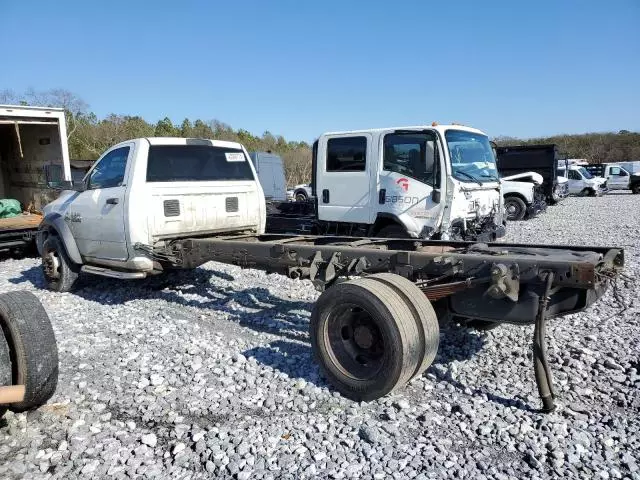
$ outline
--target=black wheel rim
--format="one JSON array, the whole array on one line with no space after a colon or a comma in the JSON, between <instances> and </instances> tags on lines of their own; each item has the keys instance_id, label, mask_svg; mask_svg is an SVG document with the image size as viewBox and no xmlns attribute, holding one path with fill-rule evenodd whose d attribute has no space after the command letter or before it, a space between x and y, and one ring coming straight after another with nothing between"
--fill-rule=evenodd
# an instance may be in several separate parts
<instances>
[{"instance_id":1,"label":"black wheel rim","mask_svg":"<svg viewBox=\"0 0 640 480\"><path fill-rule=\"evenodd\" d=\"M328 339L328 352L335 365L346 375L358 380L368 380L376 376L380 371L383 365L384 347L383 336L378 325L370 313L358 305L351 303L345 303L336 308L329 316L327 323Z\"/></svg>"},{"instance_id":2,"label":"black wheel rim","mask_svg":"<svg viewBox=\"0 0 640 480\"><path fill-rule=\"evenodd\" d=\"M520 213L520 209L519 205L515 202L508 202L505 204L505 208L508 220L513 220L518 218Z\"/></svg>"}]
</instances>

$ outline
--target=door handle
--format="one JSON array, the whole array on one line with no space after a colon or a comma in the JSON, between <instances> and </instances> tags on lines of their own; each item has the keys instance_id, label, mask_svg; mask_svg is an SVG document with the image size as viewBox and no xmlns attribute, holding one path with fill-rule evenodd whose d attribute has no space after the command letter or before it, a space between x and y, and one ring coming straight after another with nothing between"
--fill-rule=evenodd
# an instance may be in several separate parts
<instances>
[{"instance_id":1,"label":"door handle","mask_svg":"<svg viewBox=\"0 0 640 480\"><path fill-rule=\"evenodd\" d=\"M322 192L322 197L323 203L329 203L329 191L328 189L324 189Z\"/></svg>"},{"instance_id":2,"label":"door handle","mask_svg":"<svg viewBox=\"0 0 640 480\"><path fill-rule=\"evenodd\" d=\"M119 198L109 198L106 200L106 204L109 205L117 205L119 202Z\"/></svg>"},{"instance_id":3,"label":"door handle","mask_svg":"<svg viewBox=\"0 0 640 480\"><path fill-rule=\"evenodd\" d=\"M381 189L379 192L379 204L384 204L386 201L386 189Z\"/></svg>"}]
</instances>

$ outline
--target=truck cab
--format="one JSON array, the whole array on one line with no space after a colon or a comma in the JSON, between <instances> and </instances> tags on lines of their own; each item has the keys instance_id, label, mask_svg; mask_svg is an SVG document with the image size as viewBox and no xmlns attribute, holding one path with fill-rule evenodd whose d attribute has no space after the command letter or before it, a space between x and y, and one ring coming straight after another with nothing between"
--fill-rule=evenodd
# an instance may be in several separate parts
<instances>
[{"instance_id":1,"label":"truck cab","mask_svg":"<svg viewBox=\"0 0 640 480\"><path fill-rule=\"evenodd\" d=\"M80 183L72 184L68 169L64 169L65 179L48 179L50 184L64 190L57 199L43 208L44 217L38 234L38 246L47 275L54 277L64 262L92 272L125 278L129 270L137 278L158 269L159 263L149 253L150 249L183 237L233 232L262 234L265 226L265 198L254 168L244 147L236 142L182 138L139 138L117 144L103 154Z\"/></svg>"},{"instance_id":2,"label":"truck cab","mask_svg":"<svg viewBox=\"0 0 640 480\"><path fill-rule=\"evenodd\" d=\"M633 174L619 164L593 164L583 167L590 173L595 176L603 177L607 182L607 186L609 190L630 190L635 194L640 193L640 173Z\"/></svg>"},{"instance_id":3,"label":"truck cab","mask_svg":"<svg viewBox=\"0 0 640 480\"><path fill-rule=\"evenodd\" d=\"M317 220L326 233L361 234L367 236L483 240L490 241L505 235L501 189L494 155L487 135L479 130L459 125L434 125L324 133L314 144L312 193L317 203Z\"/></svg>"},{"instance_id":4,"label":"truck cab","mask_svg":"<svg viewBox=\"0 0 640 480\"><path fill-rule=\"evenodd\" d=\"M607 183L605 179L601 177L594 176L582 165L571 164L566 169L560 168L558 170L559 174L565 174L565 171L568 179L569 193L573 195L588 196L596 196L604 194L607 189Z\"/></svg>"}]
</instances>

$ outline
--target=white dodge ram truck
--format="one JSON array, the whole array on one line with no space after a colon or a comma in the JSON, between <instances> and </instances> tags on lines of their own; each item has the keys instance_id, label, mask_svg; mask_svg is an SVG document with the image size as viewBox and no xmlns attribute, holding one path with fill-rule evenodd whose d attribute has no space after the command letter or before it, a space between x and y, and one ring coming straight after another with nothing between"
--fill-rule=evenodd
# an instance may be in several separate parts
<instances>
[{"instance_id":1,"label":"white dodge ram truck","mask_svg":"<svg viewBox=\"0 0 640 480\"><path fill-rule=\"evenodd\" d=\"M45 275L51 289L62 291L70 289L80 271L117 278L141 278L160 270L160 265L149 254L149 248L180 237L230 232L263 234L265 226L265 198L247 151L238 143L212 140L173 138L140 138L117 144L103 154L80 184L71 184L70 179L47 179L64 191L59 198L44 208L44 217L38 233L38 248L42 256Z\"/></svg>"}]
</instances>

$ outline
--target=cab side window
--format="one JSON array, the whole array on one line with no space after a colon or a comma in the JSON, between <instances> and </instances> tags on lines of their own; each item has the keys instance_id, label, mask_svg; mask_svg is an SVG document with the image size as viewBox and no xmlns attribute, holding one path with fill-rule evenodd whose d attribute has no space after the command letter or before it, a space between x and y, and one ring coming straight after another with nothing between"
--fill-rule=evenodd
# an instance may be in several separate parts
<instances>
[{"instance_id":1,"label":"cab side window","mask_svg":"<svg viewBox=\"0 0 640 480\"><path fill-rule=\"evenodd\" d=\"M121 147L110 152L99 161L91 172L88 181L87 189L100 189L120 186L123 184L130 147Z\"/></svg>"},{"instance_id":2,"label":"cab side window","mask_svg":"<svg viewBox=\"0 0 640 480\"><path fill-rule=\"evenodd\" d=\"M437 183L439 158L436 134L429 132L411 132L409 133L401 133L387 134L384 139L383 170L393 172L416 179L423 183L433 186Z\"/></svg>"},{"instance_id":3,"label":"cab side window","mask_svg":"<svg viewBox=\"0 0 640 480\"><path fill-rule=\"evenodd\" d=\"M573 170L569 170L568 177L569 179L574 180L582 180L582 178L580 174L577 171Z\"/></svg>"},{"instance_id":4,"label":"cab side window","mask_svg":"<svg viewBox=\"0 0 640 480\"><path fill-rule=\"evenodd\" d=\"M620 167L611 167L610 172L611 175L618 176L622 175Z\"/></svg>"},{"instance_id":5,"label":"cab side window","mask_svg":"<svg viewBox=\"0 0 640 480\"><path fill-rule=\"evenodd\" d=\"M362 135L357 137L348 137L332 138L327 141L327 155L326 172L357 172L366 170L366 160L367 138Z\"/></svg>"}]
</instances>

